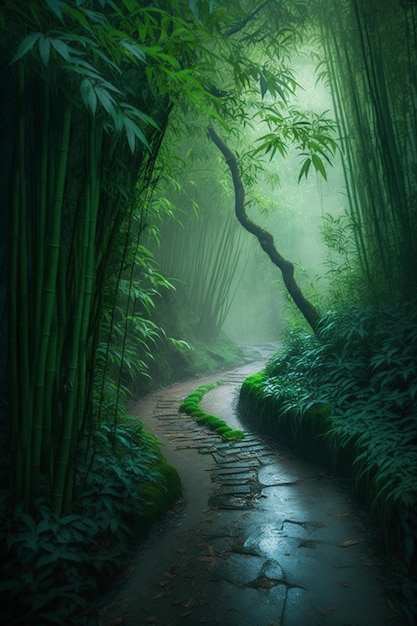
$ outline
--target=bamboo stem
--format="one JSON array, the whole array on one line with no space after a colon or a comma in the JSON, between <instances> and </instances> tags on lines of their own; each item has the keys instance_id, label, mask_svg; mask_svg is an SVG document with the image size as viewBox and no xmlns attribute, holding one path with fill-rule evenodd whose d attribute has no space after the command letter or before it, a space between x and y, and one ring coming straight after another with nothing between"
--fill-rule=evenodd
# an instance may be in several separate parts
<instances>
[{"instance_id":1,"label":"bamboo stem","mask_svg":"<svg viewBox=\"0 0 417 626\"><path fill-rule=\"evenodd\" d=\"M62 212L71 127L72 113L72 107L68 103L63 114L58 156L58 164L52 213L51 218L51 224L46 252L45 282L43 292L43 304L41 337L39 349L36 358L36 375L34 391L34 411L31 464L32 488L32 501L39 488L41 464L42 438L45 417L44 412L47 408L51 409L52 405L51 396L54 390L46 387L47 374L47 368L51 369L54 365L48 364L49 345L51 340L51 332L56 304L56 287L58 275Z\"/></svg>"}]
</instances>

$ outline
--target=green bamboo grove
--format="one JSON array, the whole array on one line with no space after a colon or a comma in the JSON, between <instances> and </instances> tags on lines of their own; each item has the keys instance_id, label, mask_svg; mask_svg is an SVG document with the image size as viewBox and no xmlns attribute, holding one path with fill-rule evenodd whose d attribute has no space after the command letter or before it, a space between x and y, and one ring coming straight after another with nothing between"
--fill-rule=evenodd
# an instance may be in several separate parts
<instances>
[{"instance_id":1,"label":"green bamboo grove","mask_svg":"<svg viewBox=\"0 0 417 626\"><path fill-rule=\"evenodd\" d=\"M106 207L102 176L112 167L112 153L107 148L102 125L94 116L83 113L61 93L54 94L39 80L29 78L29 67L21 60L17 77L17 141L18 149L12 182L13 196L9 284L10 294L9 318L12 425L13 491L16 501L23 500L28 507L40 493L49 493L54 511L68 510L72 501L78 439L93 420L91 400L95 367L95 351L98 337L91 324L103 305L98 296L99 283L107 274L98 274L114 243L107 219L113 217L117 223L125 219L120 206ZM33 146L39 146L40 154L30 152Z\"/></svg>"},{"instance_id":2,"label":"green bamboo grove","mask_svg":"<svg viewBox=\"0 0 417 626\"><path fill-rule=\"evenodd\" d=\"M417 185L416 170L417 155L416 144L417 122L415 101L416 79L416 5L412 2L346 0L335 7L327 3L317 2L320 37L324 50L334 107L340 127L350 226L355 243L360 272L368 296L377 303L399 295L405 297L415 289L416 261L414 252L417 244L415 205Z\"/></svg>"},{"instance_id":3,"label":"green bamboo grove","mask_svg":"<svg viewBox=\"0 0 417 626\"><path fill-rule=\"evenodd\" d=\"M213 169L213 162L208 163L207 151L211 155L208 142L192 146L187 138L185 147L193 162L184 172L180 169L175 175L175 181L157 187L157 203L159 194L165 202L169 200L174 209L165 216L160 227L161 244L155 250L155 256L166 273L180 281L187 286L187 304L194 314L197 335L207 342L217 339L229 312L240 277L239 260L244 249L245 233L239 226L231 209L232 199L224 177L224 173L220 167ZM172 219L171 212L175 212L176 219Z\"/></svg>"},{"instance_id":4,"label":"green bamboo grove","mask_svg":"<svg viewBox=\"0 0 417 626\"><path fill-rule=\"evenodd\" d=\"M8 294L8 378L10 385L10 405L11 489L14 502L22 501L28 511L39 496L48 498L55 513L69 511L73 500L79 440L100 420L99 374L106 375L107 366L97 349L104 339L113 340L112 332L105 332L106 314L120 299L120 289L141 261L140 241L155 162L172 104L164 86L167 71L175 79L176 60L163 49L148 46L161 24L146 10L135 4L110 16L89 11L88 7L56 2L32 3L23 8L8 2L3 18L8 30L2 33L3 48L9 45L7 64L2 75L10 90L14 150L9 164L10 172L6 193L10 198L8 217L8 271L6 279ZM122 325L131 320L133 296L129 292L119 321ZM137 84L152 77L154 92L137 92ZM140 16L141 44L132 39ZM181 75L171 93L185 85ZM181 48L186 54L187 42ZM145 76L145 54L148 58Z\"/></svg>"},{"instance_id":5,"label":"green bamboo grove","mask_svg":"<svg viewBox=\"0 0 417 626\"><path fill-rule=\"evenodd\" d=\"M126 368L131 372L142 365L141 354L158 331L148 317L158 287L168 284L156 270L150 251L143 247L142 234L153 227L151 195L161 171L158 156L175 106L184 116L200 114L205 126L211 118L222 124L234 118L237 106L244 119L245 93L259 94L259 29L263 30L263 45L272 53L271 43L276 41L275 23L303 24L303 14L290 3L248 12L239 0L222 4L181 0L160 3L158 7L143 5L135 0L69 2L58 0L17 2L6 0L0 11L1 84L7 96L2 104L5 115L1 129L4 146L1 192L7 212L2 219L1 252L4 257L3 279L8 321L2 320L2 339L7 336L7 357L1 361L5 392L1 399L8 415L1 423L6 435L12 505L21 501L29 512L41 495L59 516L72 508L79 444L104 418L117 420L118 407L123 401ZM227 230L212 269L208 293L202 296L204 314L215 319L214 333L229 309L227 292L233 278L238 241L228 248L226 240L232 230ZM278 71L268 70L269 90L283 93ZM254 57L241 55L243 41L247 50L256 49ZM223 278L219 273L227 255L230 260ZM128 334L135 336L136 348L129 345Z\"/></svg>"}]
</instances>

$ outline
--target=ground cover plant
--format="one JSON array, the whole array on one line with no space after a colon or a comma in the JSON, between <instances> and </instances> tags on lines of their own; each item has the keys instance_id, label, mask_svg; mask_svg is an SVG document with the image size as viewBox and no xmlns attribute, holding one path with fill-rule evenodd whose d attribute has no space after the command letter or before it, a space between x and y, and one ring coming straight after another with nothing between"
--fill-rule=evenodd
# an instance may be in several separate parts
<instances>
[{"instance_id":1,"label":"ground cover plant","mask_svg":"<svg viewBox=\"0 0 417 626\"><path fill-rule=\"evenodd\" d=\"M181 486L178 472L163 459L157 440L144 430L138 420L129 419L117 425L103 423L89 441L83 441L77 479L77 496L72 513L60 517L52 510L45 497L36 501L33 513L25 513L21 505L11 510L10 499L5 491L1 495L0 539L2 567L0 582L0 591L3 619L9 624L82 624L93 623L94 603L99 593L105 591L126 563L132 547L149 529L152 522L168 510L181 494Z\"/></svg>"},{"instance_id":2,"label":"ground cover plant","mask_svg":"<svg viewBox=\"0 0 417 626\"><path fill-rule=\"evenodd\" d=\"M377 309L363 306L351 306L338 313L330 313L323 317L316 336L301 332L290 333L287 347L270 359L265 370L246 379L240 394L240 410L245 419L263 428L311 457L327 459L335 469L350 470L356 494L367 507L379 532L379 539L383 547L393 553L400 564L395 584L401 584L402 606L412 623L417 613L416 556L417 526L417 429L416 409L417 391L417 308L415 302L386 305Z\"/></svg>"},{"instance_id":3,"label":"ground cover plant","mask_svg":"<svg viewBox=\"0 0 417 626\"><path fill-rule=\"evenodd\" d=\"M244 433L238 429L233 429L217 416L207 413L199 406L204 394L222 384L220 381L215 382L200 386L185 398L179 408L179 412L185 413L193 418L197 423L202 425L217 433L223 438L227 440L234 440L244 438Z\"/></svg>"}]
</instances>

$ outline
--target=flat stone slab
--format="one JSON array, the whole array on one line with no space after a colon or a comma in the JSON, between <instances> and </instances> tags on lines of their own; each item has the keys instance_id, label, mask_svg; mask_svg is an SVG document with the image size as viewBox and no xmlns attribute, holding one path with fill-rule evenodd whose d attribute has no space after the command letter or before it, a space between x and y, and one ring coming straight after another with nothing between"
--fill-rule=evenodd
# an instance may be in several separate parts
<instances>
[{"instance_id":1,"label":"flat stone slab","mask_svg":"<svg viewBox=\"0 0 417 626\"><path fill-rule=\"evenodd\" d=\"M243 494L247 495L251 494L251 486L249 485L235 485L225 484L227 485L222 485L221 490L221 494L224 495L243 495Z\"/></svg>"},{"instance_id":2,"label":"flat stone slab","mask_svg":"<svg viewBox=\"0 0 417 626\"><path fill-rule=\"evenodd\" d=\"M225 475L220 475L212 476L213 479L223 485L242 485L255 482L256 477L256 473L251 473L241 473Z\"/></svg>"},{"instance_id":3,"label":"flat stone slab","mask_svg":"<svg viewBox=\"0 0 417 626\"><path fill-rule=\"evenodd\" d=\"M265 486L274 486L284 484L294 484L299 482L299 478L296 474L287 471L277 465L277 463L273 463L275 464L266 465L260 468L258 473L258 477L259 483Z\"/></svg>"},{"instance_id":4,"label":"flat stone slab","mask_svg":"<svg viewBox=\"0 0 417 626\"><path fill-rule=\"evenodd\" d=\"M247 586L257 579L266 560L261 557L244 554L230 554L227 559L221 560L213 572L214 575L220 577L237 586Z\"/></svg>"},{"instance_id":5,"label":"flat stone slab","mask_svg":"<svg viewBox=\"0 0 417 626\"><path fill-rule=\"evenodd\" d=\"M230 457L226 457L218 454L212 456L218 465L226 466L225 465L231 466L242 469L253 467L258 467L260 462L256 459L251 459L247 461L243 461L239 458Z\"/></svg>"},{"instance_id":6,"label":"flat stone slab","mask_svg":"<svg viewBox=\"0 0 417 626\"><path fill-rule=\"evenodd\" d=\"M252 508L253 504L252 500L247 498L229 495L223 495L214 495L210 496L209 501L209 505L215 508L229 510L246 510Z\"/></svg>"},{"instance_id":7,"label":"flat stone slab","mask_svg":"<svg viewBox=\"0 0 417 626\"><path fill-rule=\"evenodd\" d=\"M259 462L255 461L249 464L247 463L243 464L238 462L232 466L219 466L212 468L212 474L216 476L224 475L241 474L241 473L245 474L246 471L252 475L255 473L259 466Z\"/></svg>"}]
</instances>

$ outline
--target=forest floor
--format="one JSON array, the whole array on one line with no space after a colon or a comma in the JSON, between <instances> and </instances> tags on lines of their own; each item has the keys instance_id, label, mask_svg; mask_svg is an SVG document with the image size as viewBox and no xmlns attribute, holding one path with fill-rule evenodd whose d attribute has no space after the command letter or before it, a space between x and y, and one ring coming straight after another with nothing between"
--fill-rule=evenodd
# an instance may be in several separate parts
<instances>
[{"instance_id":1,"label":"forest floor","mask_svg":"<svg viewBox=\"0 0 417 626\"><path fill-rule=\"evenodd\" d=\"M173 626L178 624L235 626L377 626L402 624L388 596L383 562L372 544L372 530L365 515L351 498L347 485L318 466L300 459L259 435L247 432L244 439L228 443L177 410L181 402L196 387L221 378L223 384L205 395L201 404L203 409L218 416L235 428L245 429L235 412L239 386L245 377L262 369L272 346L259 349L259 359L244 366L219 375L174 385L151 394L137 403L133 412L163 444L162 450L168 461L178 469L183 483L184 495L173 511L153 529L148 539L138 547L129 567L97 614L98 622L104 626Z\"/></svg>"}]
</instances>

